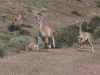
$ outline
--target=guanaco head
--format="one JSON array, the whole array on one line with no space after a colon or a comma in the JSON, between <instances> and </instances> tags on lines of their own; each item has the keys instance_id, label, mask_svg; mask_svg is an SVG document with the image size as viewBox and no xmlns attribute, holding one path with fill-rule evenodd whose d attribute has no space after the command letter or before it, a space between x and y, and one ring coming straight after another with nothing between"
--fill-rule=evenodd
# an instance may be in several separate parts
<instances>
[{"instance_id":1,"label":"guanaco head","mask_svg":"<svg viewBox=\"0 0 100 75\"><path fill-rule=\"evenodd\" d=\"M82 26L83 21L84 23L84 19L82 22L78 22L77 20L77 24L78 28L81 28Z\"/></svg>"},{"instance_id":2,"label":"guanaco head","mask_svg":"<svg viewBox=\"0 0 100 75\"><path fill-rule=\"evenodd\" d=\"M41 19L38 17L37 16L38 22L39 23L37 24L42 25L43 16Z\"/></svg>"}]
</instances>

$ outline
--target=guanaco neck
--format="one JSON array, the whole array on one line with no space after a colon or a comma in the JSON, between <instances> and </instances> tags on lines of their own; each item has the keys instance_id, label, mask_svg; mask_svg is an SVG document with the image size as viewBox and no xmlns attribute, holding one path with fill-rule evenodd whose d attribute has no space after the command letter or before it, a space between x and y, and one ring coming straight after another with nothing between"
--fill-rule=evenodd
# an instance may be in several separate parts
<instances>
[{"instance_id":1,"label":"guanaco neck","mask_svg":"<svg viewBox=\"0 0 100 75\"><path fill-rule=\"evenodd\" d=\"M79 34L80 36L82 32L82 28L80 26L78 31L79 33Z\"/></svg>"},{"instance_id":2,"label":"guanaco neck","mask_svg":"<svg viewBox=\"0 0 100 75\"><path fill-rule=\"evenodd\" d=\"M42 24L43 23L39 24L39 29L41 33L42 31Z\"/></svg>"}]
</instances>

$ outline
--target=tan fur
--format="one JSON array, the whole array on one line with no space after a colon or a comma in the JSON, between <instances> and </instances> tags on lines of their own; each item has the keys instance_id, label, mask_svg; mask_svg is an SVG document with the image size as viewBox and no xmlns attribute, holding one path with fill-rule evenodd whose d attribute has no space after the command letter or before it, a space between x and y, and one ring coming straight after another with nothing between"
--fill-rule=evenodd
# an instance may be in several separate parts
<instances>
[{"instance_id":1,"label":"tan fur","mask_svg":"<svg viewBox=\"0 0 100 75\"><path fill-rule=\"evenodd\" d=\"M22 21L23 15L20 13L13 13L11 10L7 9L9 14L13 15L12 16L12 18L10 22L8 23L11 24L17 22L19 22L19 20L22 25Z\"/></svg>"},{"instance_id":2,"label":"tan fur","mask_svg":"<svg viewBox=\"0 0 100 75\"><path fill-rule=\"evenodd\" d=\"M34 42L30 43L27 47L27 50L30 51L31 50L35 50L34 46Z\"/></svg>"},{"instance_id":3,"label":"tan fur","mask_svg":"<svg viewBox=\"0 0 100 75\"><path fill-rule=\"evenodd\" d=\"M48 37L49 38L55 37L53 35L52 29L50 27L46 26L44 27L42 27L42 31L39 31L42 36L42 39L44 37L46 39L43 40L44 44L46 44L48 46L49 41ZM44 35L42 35L43 32Z\"/></svg>"},{"instance_id":4,"label":"tan fur","mask_svg":"<svg viewBox=\"0 0 100 75\"><path fill-rule=\"evenodd\" d=\"M44 18L40 19L38 17L39 30L39 34L42 39L44 43L47 47L51 47L52 46L48 45L51 38L52 39L54 48L55 46L55 45L53 33L51 28L47 26L42 26L42 19ZM47 49L50 51L49 49L51 48Z\"/></svg>"},{"instance_id":5,"label":"tan fur","mask_svg":"<svg viewBox=\"0 0 100 75\"><path fill-rule=\"evenodd\" d=\"M19 13L16 13L18 14L14 14L12 17L12 21L11 19L10 23L15 22L19 22L20 21L22 25L22 23L21 18L22 20L23 15Z\"/></svg>"},{"instance_id":6,"label":"tan fur","mask_svg":"<svg viewBox=\"0 0 100 75\"><path fill-rule=\"evenodd\" d=\"M50 34L50 37L53 37L53 32L52 32L52 29L49 27L48 26L42 27L42 32L45 34L45 37L49 37L49 34ZM51 31L49 32L49 30ZM48 33L50 33L48 34Z\"/></svg>"},{"instance_id":7,"label":"tan fur","mask_svg":"<svg viewBox=\"0 0 100 75\"><path fill-rule=\"evenodd\" d=\"M92 37L90 33L86 32L81 32L81 33L83 37L81 41L79 42L82 43L88 39L89 39L91 43L92 41ZM77 38L80 39L82 38Z\"/></svg>"},{"instance_id":8,"label":"tan fur","mask_svg":"<svg viewBox=\"0 0 100 75\"><path fill-rule=\"evenodd\" d=\"M36 40L34 40L34 41L30 43L27 47L27 51L36 50L38 50L38 44L36 44Z\"/></svg>"},{"instance_id":9,"label":"tan fur","mask_svg":"<svg viewBox=\"0 0 100 75\"><path fill-rule=\"evenodd\" d=\"M80 45L81 46L83 42L88 41L89 44L92 48L93 53L94 51L94 49L92 43L92 35L91 34L87 32L83 32L81 28L82 28L82 23L78 25L79 30L77 31L79 31L78 38L78 42Z\"/></svg>"}]
</instances>

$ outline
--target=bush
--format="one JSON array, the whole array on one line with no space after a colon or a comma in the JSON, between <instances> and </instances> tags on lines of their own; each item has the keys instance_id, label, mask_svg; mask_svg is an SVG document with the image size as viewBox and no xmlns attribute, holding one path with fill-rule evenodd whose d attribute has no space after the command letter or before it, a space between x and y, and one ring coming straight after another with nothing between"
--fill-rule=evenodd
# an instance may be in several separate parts
<instances>
[{"instance_id":1,"label":"bush","mask_svg":"<svg viewBox=\"0 0 100 75\"><path fill-rule=\"evenodd\" d=\"M7 34L1 34L0 37L2 40L9 40L12 36L13 35Z\"/></svg>"},{"instance_id":2,"label":"bush","mask_svg":"<svg viewBox=\"0 0 100 75\"><path fill-rule=\"evenodd\" d=\"M0 38L0 49L3 49L4 45L4 43Z\"/></svg>"},{"instance_id":3,"label":"bush","mask_svg":"<svg viewBox=\"0 0 100 75\"><path fill-rule=\"evenodd\" d=\"M6 2L6 0L0 0L0 3L2 3Z\"/></svg>"},{"instance_id":4,"label":"bush","mask_svg":"<svg viewBox=\"0 0 100 75\"><path fill-rule=\"evenodd\" d=\"M75 26L69 26L67 27L59 29L61 30L56 30L55 34L55 38L56 48L60 48L69 46L74 45L72 44L77 42L77 33L78 35L77 30Z\"/></svg>"},{"instance_id":5,"label":"bush","mask_svg":"<svg viewBox=\"0 0 100 75\"><path fill-rule=\"evenodd\" d=\"M89 27L91 27L93 29L100 27L100 15L96 15L92 18L91 19L89 23Z\"/></svg>"},{"instance_id":6,"label":"bush","mask_svg":"<svg viewBox=\"0 0 100 75\"><path fill-rule=\"evenodd\" d=\"M10 20L12 20L12 16L10 14L6 14L6 18Z\"/></svg>"},{"instance_id":7,"label":"bush","mask_svg":"<svg viewBox=\"0 0 100 75\"><path fill-rule=\"evenodd\" d=\"M84 17L86 15L82 13L81 14L78 10L74 10L70 12L75 15Z\"/></svg>"},{"instance_id":8,"label":"bush","mask_svg":"<svg viewBox=\"0 0 100 75\"><path fill-rule=\"evenodd\" d=\"M33 28L33 26L28 24L21 24L22 27Z\"/></svg>"},{"instance_id":9,"label":"bush","mask_svg":"<svg viewBox=\"0 0 100 75\"><path fill-rule=\"evenodd\" d=\"M3 57L4 55L4 50L2 49L0 49L0 57Z\"/></svg>"},{"instance_id":10,"label":"bush","mask_svg":"<svg viewBox=\"0 0 100 75\"><path fill-rule=\"evenodd\" d=\"M100 8L100 1L95 1L96 4L95 5Z\"/></svg>"},{"instance_id":11,"label":"bush","mask_svg":"<svg viewBox=\"0 0 100 75\"><path fill-rule=\"evenodd\" d=\"M8 43L7 42L6 46L11 47L15 47L21 49L23 49L24 50L27 44L28 44L34 40L30 37L28 36L21 36L19 37L15 37L10 39Z\"/></svg>"},{"instance_id":12,"label":"bush","mask_svg":"<svg viewBox=\"0 0 100 75\"><path fill-rule=\"evenodd\" d=\"M7 27L9 28L8 29L10 32L17 31L21 30L21 27L18 25L14 25L14 23L13 23Z\"/></svg>"},{"instance_id":13,"label":"bush","mask_svg":"<svg viewBox=\"0 0 100 75\"><path fill-rule=\"evenodd\" d=\"M3 57L4 55L4 49L3 51L4 44L2 40L0 38L0 56Z\"/></svg>"},{"instance_id":14,"label":"bush","mask_svg":"<svg viewBox=\"0 0 100 75\"><path fill-rule=\"evenodd\" d=\"M96 44L100 44L100 38L98 38L92 41L94 42L92 43Z\"/></svg>"},{"instance_id":15,"label":"bush","mask_svg":"<svg viewBox=\"0 0 100 75\"><path fill-rule=\"evenodd\" d=\"M6 44L4 45L7 47L14 47L18 48L22 50L24 50L24 48L23 44L22 44L18 41L11 41Z\"/></svg>"},{"instance_id":16,"label":"bush","mask_svg":"<svg viewBox=\"0 0 100 75\"><path fill-rule=\"evenodd\" d=\"M20 34L25 35L30 35L30 32L27 30L23 29L19 31Z\"/></svg>"}]
</instances>

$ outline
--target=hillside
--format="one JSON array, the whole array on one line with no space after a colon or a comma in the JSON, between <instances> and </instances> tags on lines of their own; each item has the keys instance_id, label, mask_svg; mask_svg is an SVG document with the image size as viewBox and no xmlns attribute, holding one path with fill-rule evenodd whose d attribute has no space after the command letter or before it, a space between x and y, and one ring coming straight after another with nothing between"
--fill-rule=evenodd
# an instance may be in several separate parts
<instances>
[{"instance_id":1,"label":"hillside","mask_svg":"<svg viewBox=\"0 0 100 75\"><path fill-rule=\"evenodd\" d=\"M37 13L39 12L43 14L44 19L43 24L46 25L47 25L53 28L58 28L62 26L66 26L71 25L76 23L76 21L80 21L84 20L88 22L89 22L90 19L95 15L99 15L99 10L100 10L98 6L97 5L95 0L91 0L87 1L87 0L82 1L74 0L70 1L72 0L28 0L30 1L26 0L20 0L22 1L18 0L17 1L15 0L10 0L12 1L6 0L8 1L4 0L1 0L0 3L0 13L3 14L7 14L12 16L12 14L7 10L11 10L9 11L13 13L18 13L20 12L24 14L27 19L27 22L23 21L23 23L27 23L32 25L35 31L36 30L38 29L37 20L37 19L33 17L38 15ZM0 24L0 29L6 29L8 25L10 17L5 18L5 19L1 17ZM77 12L74 14L72 13ZM33 31L33 29L30 30Z\"/></svg>"},{"instance_id":2,"label":"hillside","mask_svg":"<svg viewBox=\"0 0 100 75\"><path fill-rule=\"evenodd\" d=\"M0 0L0 75L100 75L100 0ZM49 53L47 49L44 49L44 44L40 38L38 38L39 48L39 50L29 51L28 50L27 45L32 42L35 38L36 37L33 35L38 35L39 25L38 27L37 20L38 22L37 17L42 18L43 16L43 26L48 26L53 29L53 30L55 41L56 48L52 48L50 52ZM81 48L77 43L78 43L77 37L78 33L78 26L75 24L78 22L82 22L82 23L78 25L82 25L82 30L88 32L92 35L93 41L92 41L94 49L94 53L92 52L91 47L86 43L88 42L83 43ZM21 20L17 22L10 24L10 21L12 21L16 14L21 14L22 17L23 15L22 23L21 25ZM51 45L51 41L49 41L50 43Z\"/></svg>"}]
</instances>

